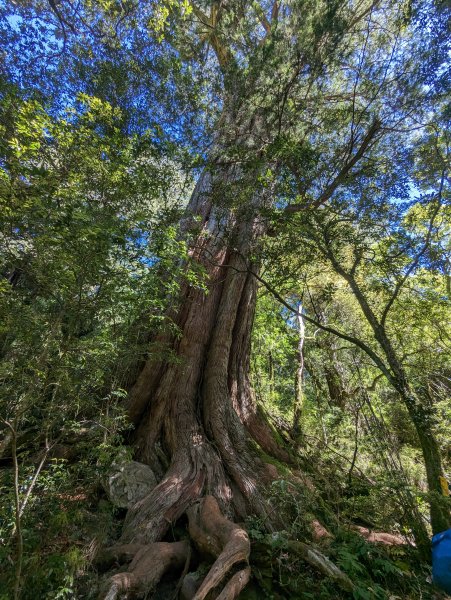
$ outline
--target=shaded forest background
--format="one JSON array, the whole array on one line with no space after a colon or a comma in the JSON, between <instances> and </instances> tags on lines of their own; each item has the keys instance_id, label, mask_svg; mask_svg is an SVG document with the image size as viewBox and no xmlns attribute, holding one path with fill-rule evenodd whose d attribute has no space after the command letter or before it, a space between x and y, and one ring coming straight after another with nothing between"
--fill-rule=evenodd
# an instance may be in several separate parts
<instances>
[{"instance_id":1,"label":"shaded forest background","mask_svg":"<svg viewBox=\"0 0 451 600\"><path fill-rule=\"evenodd\" d=\"M276 474L262 486L267 515L249 501L244 511L222 509L250 535L251 582L235 598L258 598L443 598L430 582L430 536L450 526L451 431L449 298L450 292L450 206L449 6L447 2L384 1L180 2L22 0L0 5L0 272L0 542L0 598L97 598L109 580L99 556L119 539L127 510L112 499L108 482L117 468L134 460L150 464L160 485L175 455L167 431L150 449L144 445L145 417L133 404L140 375L149 364L176 370L185 360L176 349L186 337L179 315L181 299L211 298L215 255L201 252L217 243L228 250L218 280L235 271L255 286L256 306L247 312L252 347L239 364L249 365L249 389L273 441L266 447L250 433L252 452ZM161 599L176 597L184 562L174 576L135 593ZM161 539L168 543L187 539L185 513L169 522ZM339 574L317 566L293 542L304 543L331 559ZM191 208L201 187L214 208L208 218ZM203 578L210 575L204 556L192 568ZM219 450L227 478L234 471ZM207 432L214 448L214 426Z\"/></svg>"}]
</instances>

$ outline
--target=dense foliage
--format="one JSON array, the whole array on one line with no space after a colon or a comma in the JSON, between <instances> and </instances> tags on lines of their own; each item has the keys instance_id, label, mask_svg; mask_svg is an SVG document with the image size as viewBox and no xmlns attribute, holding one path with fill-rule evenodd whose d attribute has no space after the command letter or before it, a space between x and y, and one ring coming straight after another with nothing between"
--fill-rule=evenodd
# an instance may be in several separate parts
<instances>
[{"instance_id":1,"label":"dense foliage","mask_svg":"<svg viewBox=\"0 0 451 600\"><path fill-rule=\"evenodd\" d=\"M208 291L208 282L191 249L202 222L187 233L183 213L202 167L220 159L241 168L242 181L216 193L218 212L254 211L248 188L270 191L272 199L258 209L267 234L252 248L251 267L260 285L252 330L251 377L258 403L267 414L276 437L308 479L293 492L290 467L272 459L281 476L269 489L269 499L293 517L287 528L270 536L259 517L247 518L256 572L244 598L349 598L288 552L291 540L311 539L311 522L320 517L334 535L327 553L357 583L351 595L357 599L435 597L423 544L451 510L434 471L451 476L450 333L449 329L450 157L449 53L446 2L204 2L89 1L76 3L34 0L0 5L0 355L0 598L91 598L97 594L98 575L92 564L98 549L116 538L124 513L111 504L102 487L112 462L133 456L133 436L123 401L148 357L175 363L179 359L157 342L159 331L179 335L172 318L182 286ZM357 534L359 526L402 536L418 546L374 546ZM238 98L234 123L222 121L231 97ZM259 119L264 125L255 137L242 133Z\"/></svg>"}]
</instances>

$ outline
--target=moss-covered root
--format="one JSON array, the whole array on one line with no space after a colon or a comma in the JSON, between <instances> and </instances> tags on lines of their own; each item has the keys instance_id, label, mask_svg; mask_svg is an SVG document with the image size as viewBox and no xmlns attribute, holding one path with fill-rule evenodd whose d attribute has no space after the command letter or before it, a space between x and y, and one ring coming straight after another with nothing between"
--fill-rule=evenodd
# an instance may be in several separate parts
<instances>
[{"instance_id":1,"label":"moss-covered root","mask_svg":"<svg viewBox=\"0 0 451 600\"><path fill-rule=\"evenodd\" d=\"M327 557L312 546L309 545L302 542L289 540L287 544L288 551L298 556L324 575L333 580L344 590L350 592L354 589L354 585L347 575L342 571Z\"/></svg>"}]
</instances>

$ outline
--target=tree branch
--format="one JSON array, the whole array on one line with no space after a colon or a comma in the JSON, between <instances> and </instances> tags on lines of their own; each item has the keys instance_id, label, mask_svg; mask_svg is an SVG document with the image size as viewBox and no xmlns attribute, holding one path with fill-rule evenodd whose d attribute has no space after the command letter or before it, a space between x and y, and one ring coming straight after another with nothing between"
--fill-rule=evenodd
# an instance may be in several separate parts
<instances>
[{"instance_id":1,"label":"tree branch","mask_svg":"<svg viewBox=\"0 0 451 600\"><path fill-rule=\"evenodd\" d=\"M445 171L442 171L442 175L440 185L437 205L432 215L424 243L409 266L404 275L397 283L391 297L384 308L380 322L382 326L385 326L387 316L392 306L399 294L404 284L410 275L417 266L421 258L429 246L433 230L433 226L441 205L441 199L445 176Z\"/></svg>"},{"instance_id":2,"label":"tree branch","mask_svg":"<svg viewBox=\"0 0 451 600\"><path fill-rule=\"evenodd\" d=\"M306 208L317 208L329 200L335 191L345 180L351 170L363 156L376 135L381 129L381 122L377 119L375 119L363 139L357 152L348 160L345 163L339 172L330 184L326 188L317 200L307 205L289 204L284 211L286 213L294 213L302 211Z\"/></svg>"},{"instance_id":3,"label":"tree branch","mask_svg":"<svg viewBox=\"0 0 451 600\"><path fill-rule=\"evenodd\" d=\"M209 17L199 8L193 3L191 4L194 15L198 18L201 23L211 30L211 31L204 36L211 45L215 53L221 68L224 69L229 65L232 59L232 54L229 48L226 47L220 40L216 32L217 26L220 20L219 13L220 12L213 4L210 15Z\"/></svg>"},{"instance_id":4,"label":"tree branch","mask_svg":"<svg viewBox=\"0 0 451 600\"><path fill-rule=\"evenodd\" d=\"M355 345L365 352L373 361L375 365L379 368L389 381L393 381L393 376L389 369L378 354L362 341L355 337L339 331L331 327L322 324L318 321L310 317L304 313L302 313L302 317L308 322L309 322L325 332L330 333ZM289 304L273 287L256 273L249 269L248 270L259 282L263 284L270 293L284 306L294 314L297 315L298 313L297 309Z\"/></svg>"},{"instance_id":5,"label":"tree branch","mask_svg":"<svg viewBox=\"0 0 451 600\"><path fill-rule=\"evenodd\" d=\"M258 1L254 0L252 4L253 7L257 15L259 21L265 30L268 35L271 31L271 25Z\"/></svg>"}]
</instances>

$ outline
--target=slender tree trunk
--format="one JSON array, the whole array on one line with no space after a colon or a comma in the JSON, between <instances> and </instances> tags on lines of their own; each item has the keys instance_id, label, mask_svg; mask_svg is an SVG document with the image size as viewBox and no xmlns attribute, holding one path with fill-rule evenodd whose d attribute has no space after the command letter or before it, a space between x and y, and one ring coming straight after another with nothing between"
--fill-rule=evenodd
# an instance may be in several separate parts
<instances>
[{"instance_id":1,"label":"slender tree trunk","mask_svg":"<svg viewBox=\"0 0 451 600\"><path fill-rule=\"evenodd\" d=\"M413 392L409 384L404 368L398 360L395 352L383 328L379 326L377 329L376 338L379 342L384 352L393 375L392 380L393 387L397 390L406 407L419 439L426 471L429 496L431 526L434 534L449 528L451 524L451 512L449 504L442 496L440 479L443 475L442 460L439 446L433 431L433 416L431 408L426 406Z\"/></svg>"},{"instance_id":2,"label":"slender tree trunk","mask_svg":"<svg viewBox=\"0 0 451 600\"><path fill-rule=\"evenodd\" d=\"M271 350L268 353L268 362L269 384L269 396L272 402L274 399L274 391L275 393L274 384L274 362Z\"/></svg>"},{"instance_id":3,"label":"slender tree trunk","mask_svg":"<svg viewBox=\"0 0 451 600\"><path fill-rule=\"evenodd\" d=\"M344 388L342 379L332 357L329 363L324 368L324 373L327 385L331 405L332 405L344 411L345 405L346 392Z\"/></svg>"},{"instance_id":4,"label":"slender tree trunk","mask_svg":"<svg viewBox=\"0 0 451 600\"><path fill-rule=\"evenodd\" d=\"M302 303L300 302L298 306L297 316L298 334L298 341L296 357L297 365L295 379L295 399L293 421L293 434L296 439L300 434L302 430L301 419L302 421L304 406L304 353L305 327L304 320L302 316Z\"/></svg>"},{"instance_id":5,"label":"slender tree trunk","mask_svg":"<svg viewBox=\"0 0 451 600\"><path fill-rule=\"evenodd\" d=\"M400 384L398 390L407 408L410 417L415 427L420 444L425 465L429 495L431 525L433 533L438 533L447 529L451 526L450 504L449 499L444 497L441 485L441 477L443 477L443 473L440 449L437 441L432 431L432 424L433 416L430 410L422 404L420 400L413 395L408 387L407 388Z\"/></svg>"},{"instance_id":6,"label":"slender tree trunk","mask_svg":"<svg viewBox=\"0 0 451 600\"><path fill-rule=\"evenodd\" d=\"M334 267L349 283L364 314L373 330L376 339L382 349L391 373L391 383L399 394L406 408L417 433L421 448L426 471L429 495L431 527L434 534L447 529L451 526L451 512L450 503L443 497L440 480L443 475L442 463L440 449L433 431L433 418L432 411L413 393L406 374L402 365L398 358L384 327L378 320L356 281L352 276L344 271L333 257L330 257Z\"/></svg>"}]
</instances>

